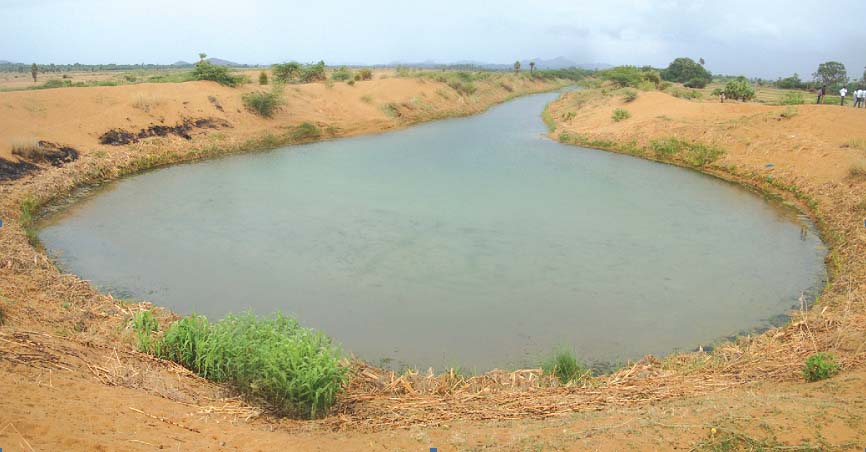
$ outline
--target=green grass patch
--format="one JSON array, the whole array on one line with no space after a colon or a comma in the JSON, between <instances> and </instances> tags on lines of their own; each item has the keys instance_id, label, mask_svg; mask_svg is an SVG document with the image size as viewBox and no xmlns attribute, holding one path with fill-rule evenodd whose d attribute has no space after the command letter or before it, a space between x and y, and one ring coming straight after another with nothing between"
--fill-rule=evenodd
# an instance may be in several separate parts
<instances>
[{"instance_id":1,"label":"green grass patch","mask_svg":"<svg viewBox=\"0 0 866 452\"><path fill-rule=\"evenodd\" d=\"M611 117L614 122L619 122L630 118L631 116L630 111L620 108L616 108L613 112Z\"/></svg>"},{"instance_id":2,"label":"green grass patch","mask_svg":"<svg viewBox=\"0 0 866 452\"><path fill-rule=\"evenodd\" d=\"M246 314L232 315L212 324L203 316L192 315L172 323L161 336L154 336L150 351L159 357L177 362L209 380L228 383L241 393L253 398L266 401L278 414L308 418L315 418L326 414L348 377L348 369L341 364L342 354L328 337L314 330L302 327L292 318L278 314L264 319ZM143 333L154 325L143 323L135 326Z\"/></svg>"},{"instance_id":3,"label":"green grass patch","mask_svg":"<svg viewBox=\"0 0 866 452\"><path fill-rule=\"evenodd\" d=\"M275 112L279 109L282 104L282 97L278 90L275 89L269 92L262 91L247 93L242 96L242 100L247 110L266 118L271 118Z\"/></svg>"},{"instance_id":4,"label":"green grass patch","mask_svg":"<svg viewBox=\"0 0 866 452\"><path fill-rule=\"evenodd\" d=\"M388 103L380 105L380 109L384 114L390 118L400 118L401 114L396 104L392 103Z\"/></svg>"},{"instance_id":5,"label":"green grass patch","mask_svg":"<svg viewBox=\"0 0 866 452\"><path fill-rule=\"evenodd\" d=\"M31 195L26 195L20 202L20 219L21 225L30 244L34 246L37 246L39 242L37 232L35 217L39 205L37 199Z\"/></svg>"},{"instance_id":6,"label":"green grass patch","mask_svg":"<svg viewBox=\"0 0 866 452\"><path fill-rule=\"evenodd\" d=\"M146 353L154 353L157 342L154 341L152 335L159 330L159 325L158 321L151 310L142 310L134 315L130 323L132 329L136 339L136 345L139 350Z\"/></svg>"},{"instance_id":7,"label":"green grass patch","mask_svg":"<svg viewBox=\"0 0 866 452\"><path fill-rule=\"evenodd\" d=\"M622 98L623 102L628 103L630 103L634 101L638 98L638 94L635 90L628 89L623 92Z\"/></svg>"},{"instance_id":8,"label":"green grass patch","mask_svg":"<svg viewBox=\"0 0 866 452\"><path fill-rule=\"evenodd\" d=\"M835 357L829 353L820 352L812 355L806 360L803 369L803 375L806 381L813 382L829 378L839 372L839 366L835 361Z\"/></svg>"},{"instance_id":9,"label":"green grass patch","mask_svg":"<svg viewBox=\"0 0 866 452\"><path fill-rule=\"evenodd\" d=\"M592 373L589 369L578 361L575 355L572 351L563 349L556 352L551 356L544 360L541 367L545 375L553 375L563 384L577 382L585 378L591 377Z\"/></svg>"},{"instance_id":10,"label":"green grass patch","mask_svg":"<svg viewBox=\"0 0 866 452\"><path fill-rule=\"evenodd\" d=\"M305 141L314 140L321 137L322 133L319 127L309 122L304 122L299 125L291 132L291 136L293 140L298 141Z\"/></svg>"}]
</instances>

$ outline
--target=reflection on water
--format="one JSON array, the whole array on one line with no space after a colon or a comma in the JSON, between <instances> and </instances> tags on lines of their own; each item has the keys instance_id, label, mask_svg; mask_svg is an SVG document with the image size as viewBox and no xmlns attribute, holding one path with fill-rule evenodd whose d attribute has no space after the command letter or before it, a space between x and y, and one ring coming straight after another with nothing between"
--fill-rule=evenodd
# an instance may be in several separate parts
<instances>
[{"instance_id":1,"label":"reflection on water","mask_svg":"<svg viewBox=\"0 0 866 452\"><path fill-rule=\"evenodd\" d=\"M459 366L473 370L534 365L540 356L559 346L573 347L585 360L615 361L697 347L738 332L761 327L796 304L801 292L821 285L824 247L798 213L733 185L689 171L619 155L561 145L546 138L539 113L555 93L517 99L476 117L436 122L393 133L333 141L158 170L121 181L84 200L44 227L39 236L64 268L114 293L144 298L182 313L198 312L213 317L244 310L265 313L281 310L335 337L348 350L371 361L386 360L396 366Z\"/></svg>"}]
</instances>

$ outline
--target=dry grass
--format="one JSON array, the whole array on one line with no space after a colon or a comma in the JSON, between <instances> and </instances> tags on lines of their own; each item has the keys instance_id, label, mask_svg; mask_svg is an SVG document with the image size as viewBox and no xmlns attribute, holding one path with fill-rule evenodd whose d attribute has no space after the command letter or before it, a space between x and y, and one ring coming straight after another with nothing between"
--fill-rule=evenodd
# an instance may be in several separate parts
<instances>
[{"instance_id":1,"label":"dry grass","mask_svg":"<svg viewBox=\"0 0 866 452\"><path fill-rule=\"evenodd\" d=\"M134 108L142 111L146 113L150 113L152 109L153 109L160 105L162 101L158 96L147 94L137 93L133 98L131 105Z\"/></svg>"},{"instance_id":2,"label":"dry grass","mask_svg":"<svg viewBox=\"0 0 866 452\"><path fill-rule=\"evenodd\" d=\"M39 140L33 138L28 139L21 139L13 141L12 146L12 154L22 157L28 160L39 160L43 154L44 150Z\"/></svg>"}]
</instances>

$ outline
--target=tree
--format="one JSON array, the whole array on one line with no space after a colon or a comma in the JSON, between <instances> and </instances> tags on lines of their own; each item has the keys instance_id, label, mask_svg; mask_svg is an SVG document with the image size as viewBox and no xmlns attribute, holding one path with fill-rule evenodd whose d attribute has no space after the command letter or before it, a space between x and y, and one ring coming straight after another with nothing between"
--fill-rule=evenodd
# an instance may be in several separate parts
<instances>
[{"instance_id":1,"label":"tree","mask_svg":"<svg viewBox=\"0 0 866 452\"><path fill-rule=\"evenodd\" d=\"M38 68L35 62L31 66L31 73L34 83L38 80L37 79Z\"/></svg>"},{"instance_id":2,"label":"tree","mask_svg":"<svg viewBox=\"0 0 866 452\"><path fill-rule=\"evenodd\" d=\"M666 69L662 71L661 76L666 81L682 83L688 82L694 79L704 79L709 83L712 79L712 74L702 66L691 59L682 57L674 60Z\"/></svg>"},{"instance_id":3,"label":"tree","mask_svg":"<svg viewBox=\"0 0 866 452\"><path fill-rule=\"evenodd\" d=\"M259 84L262 85L267 85L268 83L268 76L266 72L262 71L261 70L259 77Z\"/></svg>"},{"instance_id":4,"label":"tree","mask_svg":"<svg viewBox=\"0 0 866 452\"><path fill-rule=\"evenodd\" d=\"M745 102L752 99L755 94L755 90L744 76L740 76L726 84L724 91L726 98L731 99L739 99Z\"/></svg>"},{"instance_id":5,"label":"tree","mask_svg":"<svg viewBox=\"0 0 866 452\"><path fill-rule=\"evenodd\" d=\"M207 54L203 52L201 52L200 54L199 52L200 62L202 62L207 58Z\"/></svg>"},{"instance_id":6,"label":"tree","mask_svg":"<svg viewBox=\"0 0 866 452\"><path fill-rule=\"evenodd\" d=\"M530 73L532 74L536 65L536 63L532 61L529 63L530 69Z\"/></svg>"},{"instance_id":7,"label":"tree","mask_svg":"<svg viewBox=\"0 0 866 452\"><path fill-rule=\"evenodd\" d=\"M780 79L776 83L776 87L783 89L801 89L806 88L804 84L797 73L792 75L792 76Z\"/></svg>"},{"instance_id":8,"label":"tree","mask_svg":"<svg viewBox=\"0 0 866 452\"><path fill-rule=\"evenodd\" d=\"M842 85L847 84L848 78L844 64L834 61L831 61L820 64L817 70L813 75L815 82L821 85L827 86L831 90L835 90L841 88Z\"/></svg>"},{"instance_id":9,"label":"tree","mask_svg":"<svg viewBox=\"0 0 866 452\"><path fill-rule=\"evenodd\" d=\"M520 72L521 64L519 60L515 62L513 66L514 68L515 73L519 73Z\"/></svg>"}]
</instances>

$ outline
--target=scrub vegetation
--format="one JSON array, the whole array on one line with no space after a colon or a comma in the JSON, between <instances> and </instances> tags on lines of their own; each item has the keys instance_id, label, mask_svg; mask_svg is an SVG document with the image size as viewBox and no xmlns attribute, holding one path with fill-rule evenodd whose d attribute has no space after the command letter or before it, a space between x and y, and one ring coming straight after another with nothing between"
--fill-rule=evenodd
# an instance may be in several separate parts
<instances>
[{"instance_id":1,"label":"scrub vegetation","mask_svg":"<svg viewBox=\"0 0 866 452\"><path fill-rule=\"evenodd\" d=\"M271 118L283 103L280 87L275 86L271 91L260 91L247 93L242 96L242 100L246 108L250 111L266 118Z\"/></svg>"},{"instance_id":2,"label":"scrub vegetation","mask_svg":"<svg viewBox=\"0 0 866 452\"><path fill-rule=\"evenodd\" d=\"M218 322L210 323L205 316L194 315L180 319L161 332L151 311L142 311L133 318L131 324L140 351L176 362L210 380L227 383L246 396L266 401L278 414L312 419L324 415L335 400L348 376L348 369L341 363L342 353L328 337L314 330L301 327L295 319L278 314L267 318L259 318L251 314L230 315Z\"/></svg>"},{"instance_id":3,"label":"scrub vegetation","mask_svg":"<svg viewBox=\"0 0 866 452\"><path fill-rule=\"evenodd\" d=\"M562 349L557 351L543 362L541 366L544 374L556 377L559 382L563 384L567 384L579 382L592 376L592 372L585 366L579 362L573 352L565 349Z\"/></svg>"},{"instance_id":4,"label":"scrub vegetation","mask_svg":"<svg viewBox=\"0 0 866 452\"><path fill-rule=\"evenodd\" d=\"M829 378L835 375L839 370L839 365L835 362L835 358L832 354L820 352L812 355L806 360L803 370L803 374L806 381L813 382Z\"/></svg>"}]
</instances>

